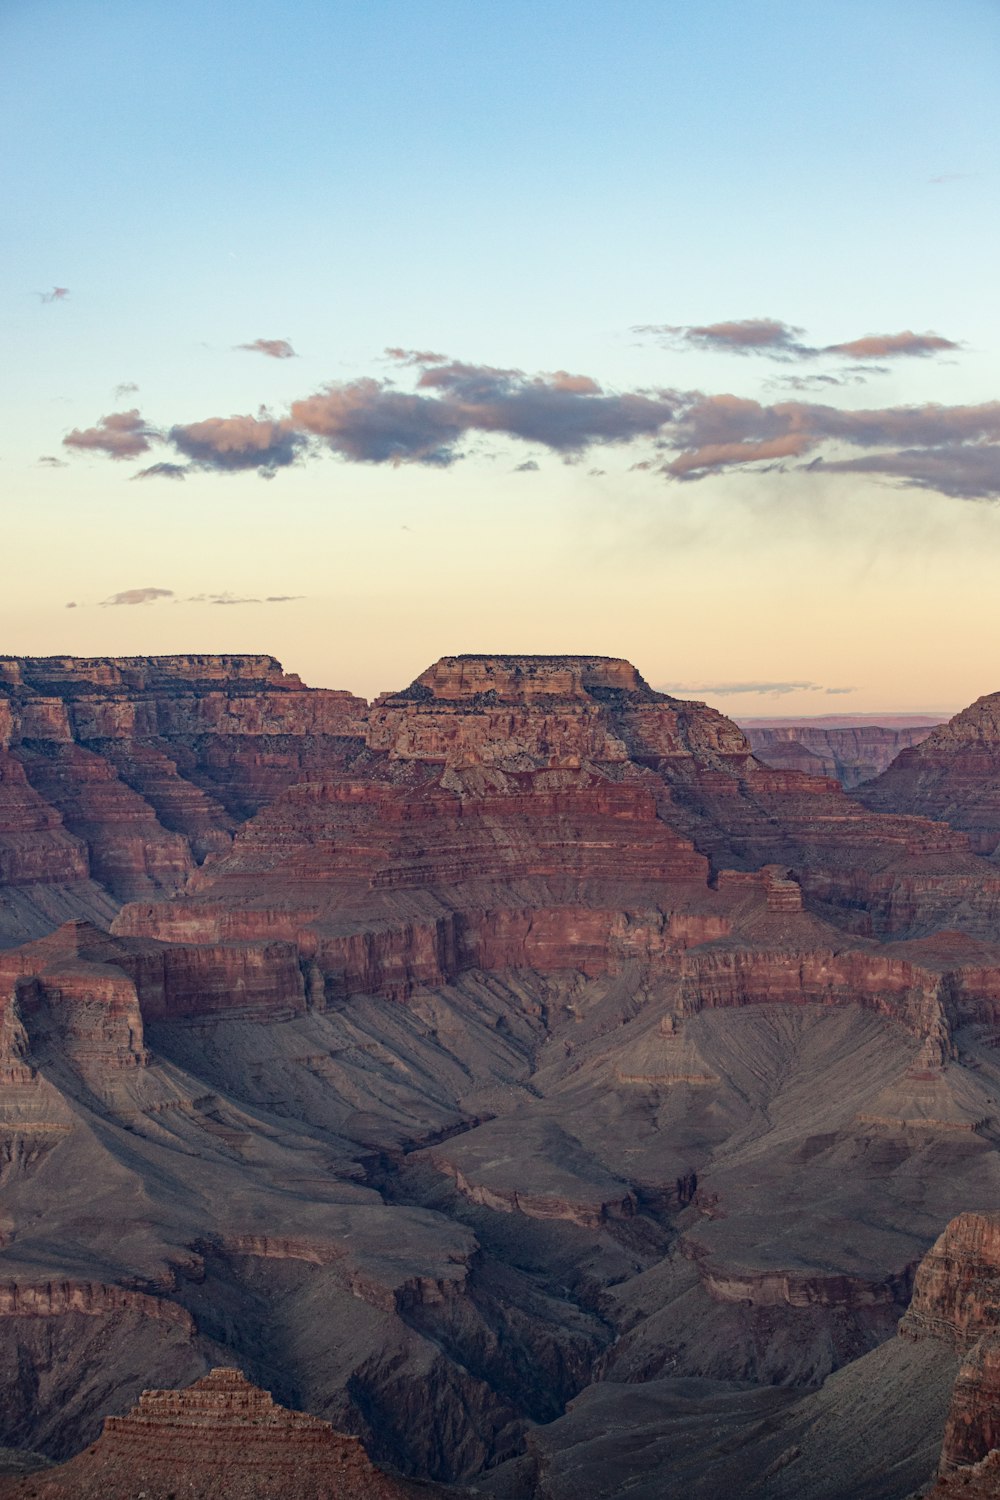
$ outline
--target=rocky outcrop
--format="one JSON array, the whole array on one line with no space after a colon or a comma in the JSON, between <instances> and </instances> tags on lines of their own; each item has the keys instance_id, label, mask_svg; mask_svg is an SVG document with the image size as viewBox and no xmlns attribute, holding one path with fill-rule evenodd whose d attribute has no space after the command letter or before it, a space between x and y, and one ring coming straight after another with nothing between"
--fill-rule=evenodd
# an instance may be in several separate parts
<instances>
[{"instance_id":1,"label":"rocky outcrop","mask_svg":"<svg viewBox=\"0 0 1000 1500\"><path fill-rule=\"evenodd\" d=\"M398 1500L415 1493L414 1487L387 1475L372 1465L358 1439L339 1433L321 1419L277 1405L268 1393L250 1384L239 1370L220 1368L181 1391L146 1390L128 1415L107 1417L101 1437L86 1451L62 1466L18 1479L0 1480L0 1496L7 1500L34 1495L39 1500L133 1500L137 1494L155 1500L181 1495L197 1500L313 1500Z\"/></svg>"},{"instance_id":2,"label":"rocky outcrop","mask_svg":"<svg viewBox=\"0 0 1000 1500\"><path fill-rule=\"evenodd\" d=\"M994 1496L1000 1492L1000 1478L993 1450L1000 1448L1000 1214L964 1213L953 1219L917 1268L912 1303L898 1329L902 1337L919 1342L928 1338L943 1341L963 1355L952 1392L939 1463L942 1480L933 1495Z\"/></svg>"},{"instance_id":3,"label":"rocky outcrop","mask_svg":"<svg viewBox=\"0 0 1000 1500\"><path fill-rule=\"evenodd\" d=\"M997 1332L983 1336L972 1346L962 1363L953 1390L941 1453L940 1468L945 1473L977 1463L993 1450L1000 1449L1000 1327Z\"/></svg>"},{"instance_id":4,"label":"rocky outcrop","mask_svg":"<svg viewBox=\"0 0 1000 1500\"><path fill-rule=\"evenodd\" d=\"M1000 844L1000 692L984 696L937 729L917 746L903 751L883 774L858 794L868 807L881 811L918 815L943 821L966 834L975 852L991 856Z\"/></svg>"},{"instance_id":5,"label":"rocky outcrop","mask_svg":"<svg viewBox=\"0 0 1000 1500\"><path fill-rule=\"evenodd\" d=\"M151 1058L144 1041L144 1025L149 1022L226 1016L275 1020L306 1012L306 986L295 947L289 943L173 945L116 939L85 922L76 921L33 943L0 952L0 1067L29 1077L32 1065L54 1052L86 1075L147 1065Z\"/></svg>"},{"instance_id":6,"label":"rocky outcrop","mask_svg":"<svg viewBox=\"0 0 1000 1500\"><path fill-rule=\"evenodd\" d=\"M803 723L770 727L746 725L745 732L756 757L771 768L801 771L809 774L834 778L846 789L852 789L884 772L901 752L923 742L932 733L933 725L895 728L875 725L851 726L816 726Z\"/></svg>"},{"instance_id":7,"label":"rocky outcrop","mask_svg":"<svg viewBox=\"0 0 1000 1500\"><path fill-rule=\"evenodd\" d=\"M125 1312L135 1313L143 1318L165 1323L193 1335L194 1321L185 1309L167 1300L118 1286L69 1281L37 1283L0 1282L0 1318L62 1318L69 1314L80 1314L90 1317L105 1317Z\"/></svg>"},{"instance_id":8,"label":"rocky outcrop","mask_svg":"<svg viewBox=\"0 0 1000 1500\"><path fill-rule=\"evenodd\" d=\"M899 1329L903 1337L933 1337L944 1339L960 1350L967 1350L981 1336L1000 1329L1000 1214L964 1213L952 1220L921 1262L916 1274L912 1303Z\"/></svg>"}]
</instances>

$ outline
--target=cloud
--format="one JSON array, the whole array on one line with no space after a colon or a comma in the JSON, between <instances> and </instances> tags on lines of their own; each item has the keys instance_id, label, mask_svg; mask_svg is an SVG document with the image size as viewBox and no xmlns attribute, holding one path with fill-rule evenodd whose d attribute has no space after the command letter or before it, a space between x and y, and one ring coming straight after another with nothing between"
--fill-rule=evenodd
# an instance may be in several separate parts
<instances>
[{"instance_id":1,"label":"cloud","mask_svg":"<svg viewBox=\"0 0 1000 1500\"><path fill-rule=\"evenodd\" d=\"M67 462L53 455L41 455L37 461L39 465L52 468L63 467L67 467Z\"/></svg>"},{"instance_id":2,"label":"cloud","mask_svg":"<svg viewBox=\"0 0 1000 1500\"><path fill-rule=\"evenodd\" d=\"M858 690L855 686L839 686L835 687L828 687L824 690L827 695L843 695L852 693Z\"/></svg>"},{"instance_id":3,"label":"cloud","mask_svg":"<svg viewBox=\"0 0 1000 1500\"><path fill-rule=\"evenodd\" d=\"M660 691L671 694L705 693L717 696L727 696L751 693L775 696L781 696L801 691L853 691L853 689L824 689L822 685L807 681L751 681L747 682L731 682L686 684L660 688Z\"/></svg>"},{"instance_id":4,"label":"cloud","mask_svg":"<svg viewBox=\"0 0 1000 1500\"><path fill-rule=\"evenodd\" d=\"M70 609L74 609L78 607L76 601L70 601L66 603L65 608Z\"/></svg>"},{"instance_id":5,"label":"cloud","mask_svg":"<svg viewBox=\"0 0 1000 1500\"><path fill-rule=\"evenodd\" d=\"M172 480L185 480L188 472L188 466L165 462L158 462L139 471L132 476L132 480L143 480L151 478L166 478Z\"/></svg>"},{"instance_id":6,"label":"cloud","mask_svg":"<svg viewBox=\"0 0 1000 1500\"><path fill-rule=\"evenodd\" d=\"M134 458L149 450L151 437L157 435L146 424L136 408L126 412L118 412L102 417L96 426L82 430L74 429L62 440L65 447L103 452L115 460Z\"/></svg>"},{"instance_id":7,"label":"cloud","mask_svg":"<svg viewBox=\"0 0 1000 1500\"><path fill-rule=\"evenodd\" d=\"M951 407L931 405L863 410L848 410L793 400L768 406L731 395L695 396L675 424L676 444L682 450L661 466L669 477L691 480L732 467L780 458L803 457L828 442L869 449L901 449L894 453L870 452L857 459L823 461L823 471L882 473L962 498L996 498L1000 435L1000 402Z\"/></svg>"},{"instance_id":8,"label":"cloud","mask_svg":"<svg viewBox=\"0 0 1000 1500\"><path fill-rule=\"evenodd\" d=\"M136 477L177 479L194 470L225 472L257 471L264 479L327 448L350 463L450 467L467 455L494 456L489 438L507 437L529 445L529 455L516 464L514 472L530 472L544 452L574 463L613 446L630 446L631 471L657 472L669 479L688 483L732 470L769 468L801 475L822 466L824 473L863 473L965 499L1000 499L1000 401L950 406L933 404L851 410L808 398L807 382L790 375L796 394L770 403L725 393L655 389L614 391L592 377L560 369L538 373L416 353L409 390L390 379L367 377L331 383L294 403L280 418L261 408L256 415L213 416L159 430L148 425L136 410L110 414L94 427L68 434L64 445L103 452L114 458L132 458L159 442L174 452L140 470ZM890 342L939 340L937 334L871 337L872 351ZM812 376L824 389L868 368L848 365L841 376Z\"/></svg>"},{"instance_id":9,"label":"cloud","mask_svg":"<svg viewBox=\"0 0 1000 1500\"><path fill-rule=\"evenodd\" d=\"M389 359L408 366L421 366L448 363L448 355L429 351L408 350L400 347L388 347L383 351Z\"/></svg>"},{"instance_id":10,"label":"cloud","mask_svg":"<svg viewBox=\"0 0 1000 1500\"><path fill-rule=\"evenodd\" d=\"M180 602L187 603L205 603L218 606L232 606L252 604L269 604L291 602L306 597L301 595L284 595L260 597L256 596L237 596L227 591L222 593L205 593L190 597Z\"/></svg>"},{"instance_id":11,"label":"cloud","mask_svg":"<svg viewBox=\"0 0 1000 1500\"><path fill-rule=\"evenodd\" d=\"M864 361L913 357L923 358L960 349L959 343L930 332L918 334L908 330L893 334L871 334L850 341L820 346L803 343L800 337L806 330L775 319L757 318L702 325L634 325L632 332L654 336L667 347L680 350L689 349L761 356L780 361L811 360L826 356Z\"/></svg>"},{"instance_id":12,"label":"cloud","mask_svg":"<svg viewBox=\"0 0 1000 1500\"><path fill-rule=\"evenodd\" d=\"M421 368L415 392L405 392L370 377L332 385L291 406L291 426L325 441L334 451L356 462L449 466L461 457L456 444L472 433L499 433L542 445L562 454L578 453L593 444L624 443L641 436L654 436L672 416L674 402L659 394L607 393L591 378L560 371L531 377L521 371L450 360Z\"/></svg>"},{"instance_id":13,"label":"cloud","mask_svg":"<svg viewBox=\"0 0 1000 1500\"><path fill-rule=\"evenodd\" d=\"M118 384L114 390L114 395L116 399L122 399L127 396L135 394L139 391L139 386L134 382L129 381Z\"/></svg>"},{"instance_id":14,"label":"cloud","mask_svg":"<svg viewBox=\"0 0 1000 1500\"><path fill-rule=\"evenodd\" d=\"M133 606L156 602L158 599L174 598L174 590L152 587L132 588L118 592L101 601L101 606Z\"/></svg>"},{"instance_id":15,"label":"cloud","mask_svg":"<svg viewBox=\"0 0 1000 1500\"><path fill-rule=\"evenodd\" d=\"M234 346L238 351L257 352L270 358L282 360L297 357L296 352L288 339L276 339L258 338L250 342Z\"/></svg>"},{"instance_id":16,"label":"cloud","mask_svg":"<svg viewBox=\"0 0 1000 1500\"><path fill-rule=\"evenodd\" d=\"M900 480L904 487L930 490L960 499L1000 499L1000 443L952 443L933 448L914 448L872 453L854 459L825 461L825 472L862 473Z\"/></svg>"},{"instance_id":17,"label":"cloud","mask_svg":"<svg viewBox=\"0 0 1000 1500\"><path fill-rule=\"evenodd\" d=\"M943 352L960 350L961 344L932 333L919 334L907 330L896 334L867 335L849 342L827 346L822 352L862 360L907 357L925 358Z\"/></svg>"},{"instance_id":18,"label":"cloud","mask_svg":"<svg viewBox=\"0 0 1000 1500\"><path fill-rule=\"evenodd\" d=\"M175 605L195 603L224 606L281 604L296 601L306 596L300 595L238 596L229 591L202 593L194 596L180 597L171 589L151 587L122 590L100 601L100 607L117 606L134 606L157 603L162 600L169 600ZM78 608L77 601L66 603L66 608Z\"/></svg>"},{"instance_id":19,"label":"cloud","mask_svg":"<svg viewBox=\"0 0 1000 1500\"><path fill-rule=\"evenodd\" d=\"M199 422L173 426L169 432L169 441L198 468L222 471L235 471L251 469L272 470L293 464L303 445L303 438L286 422L276 420L265 414L256 416L240 415L224 418L212 417Z\"/></svg>"},{"instance_id":20,"label":"cloud","mask_svg":"<svg viewBox=\"0 0 1000 1500\"><path fill-rule=\"evenodd\" d=\"M512 472L518 473L533 472L539 471L540 466L535 460L528 460L520 464L516 465Z\"/></svg>"},{"instance_id":21,"label":"cloud","mask_svg":"<svg viewBox=\"0 0 1000 1500\"><path fill-rule=\"evenodd\" d=\"M772 318L755 318L720 322L709 325L689 325L647 324L634 326L632 332L651 335L671 347L734 353L742 355L761 354L771 358L812 357L818 352L801 343L798 336L805 330Z\"/></svg>"},{"instance_id":22,"label":"cloud","mask_svg":"<svg viewBox=\"0 0 1000 1500\"><path fill-rule=\"evenodd\" d=\"M60 302L65 300L69 297L70 293L68 288L58 286L54 286L49 292L37 293L43 303L48 304Z\"/></svg>"}]
</instances>

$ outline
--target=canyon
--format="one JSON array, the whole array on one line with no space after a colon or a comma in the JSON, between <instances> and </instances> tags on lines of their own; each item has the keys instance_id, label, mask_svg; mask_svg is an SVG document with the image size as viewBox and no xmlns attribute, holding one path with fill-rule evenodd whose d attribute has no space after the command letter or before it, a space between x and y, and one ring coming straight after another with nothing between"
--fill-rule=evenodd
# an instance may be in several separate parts
<instances>
[{"instance_id":1,"label":"canyon","mask_svg":"<svg viewBox=\"0 0 1000 1500\"><path fill-rule=\"evenodd\" d=\"M993 1213L1000 1183L1000 822L987 769L1000 763L1000 712L985 698L853 790L794 765L764 765L739 727L711 708L653 691L630 663L613 657L444 656L407 687L368 704L346 692L308 688L270 657L0 658L0 1446L84 1467L34 1470L38 1496L81 1493L123 1464L139 1424L161 1469L185 1400L142 1396L151 1386L209 1392L221 1367L239 1404L273 1398L355 1455L359 1494L387 1495L410 1482L471 1486L500 1500L649 1493L900 1500L932 1481L946 1487L989 1462L1000 1359L1000 1255Z\"/></svg>"},{"instance_id":2,"label":"canyon","mask_svg":"<svg viewBox=\"0 0 1000 1500\"><path fill-rule=\"evenodd\" d=\"M902 751L922 743L937 725L929 723L901 727L873 724L828 724L803 721L798 723L759 724L749 723L744 728L755 756L774 769L801 770L813 775L833 777L846 789L854 789L887 769Z\"/></svg>"}]
</instances>

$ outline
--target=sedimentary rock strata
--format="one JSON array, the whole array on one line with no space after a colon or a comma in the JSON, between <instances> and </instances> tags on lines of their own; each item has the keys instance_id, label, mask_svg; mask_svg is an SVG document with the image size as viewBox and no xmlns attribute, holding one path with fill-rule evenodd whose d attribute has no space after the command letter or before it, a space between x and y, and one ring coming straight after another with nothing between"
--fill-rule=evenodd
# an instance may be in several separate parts
<instances>
[{"instance_id":1,"label":"sedimentary rock strata","mask_svg":"<svg viewBox=\"0 0 1000 1500\"><path fill-rule=\"evenodd\" d=\"M844 727L803 724L772 726L747 725L745 732L756 757L772 768L799 771L814 775L836 778L845 789L850 790L872 779L887 769L901 752L923 742L932 733L933 725L894 728L874 725Z\"/></svg>"},{"instance_id":2,"label":"sedimentary rock strata","mask_svg":"<svg viewBox=\"0 0 1000 1500\"><path fill-rule=\"evenodd\" d=\"M307 689L269 657L191 657L90 659L68 658L0 658L0 883L16 891L42 884L65 887L70 904L65 915L92 915L95 885L115 901L179 889L198 861L228 846L237 823L300 775L304 765L337 763L338 749L355 735L367 706L347 693ZM45 930L22 901L22 924L11 923L15 939Z\"/></svg>"},{"instance_id":3,"label":"sedimentary rock strata","mask_svg":"<svg viewBox=\"0 0 1000 1500\"><path fill-rule=\"evenodd\" d=\"M861 799L873 809L932 817L966 833L975 852L992 856L1000 841L1000 694L992 692L937 728L916 747L903 751L882 775L865 788Z\"/></svg>"},{"instance_id":4,"label":"sedimentary rock strata","mask_svg":"<svg viewBox=\"0 0 1000 1500\"><path fill-rule=\"evenodd\" d=\"M653 692L629 663L607 657L444 657L407 688L373 704L305 688L268 657L2 662L0 697L8 768L0 971L0 1272L11 1339L0 1353L0 1442L60 1457L94 1437L110 1391L123 1410L142 1384L180 1385L212 1364L237 1363L275 1395L363 1438L373 1458L418 1478L512 1485L511 1500L559 1493L557 1446L581 1442L574 1411L636 1412L634 1390L663 1386L640 1426L675 1404L687 1423L795 1418L749 1443L767 1496L810 1495L791 1449L809 1450L810 1422L832 1422L845 1451L868 1385L888 1412L889 1367L919 1414L909 1458L894 1437L900 1499L933 1466L956 1364L986 1302L986 1270L934 1282L935 1250L926 1263L906 1326L921 1338L892 1340L922 1258L957 1212L989 1213L1000 1187L1000 874L945 823L866 808L831 781L761 766L738 728L715 711ZM721 1452L715 1480L742 1484L753 1467Z\"/></svg>"},{"instance_id":5,"label":"sedimentary rock strata","mask_svg":"<svg viewBox=\"0 0 1000 1500\"><path fill-rule=\"evenodd\" d=\"M137 1494L155 1500L180 1495L198 1500L314 1500L402 1500L416 1489L379 1471L368 1459L360 1442L314 1417L277 1405L267 1393L251 1385L237 1369L219 1368L183 1390L145 1390L131 1413L107 1418L101 1435L90 1448L64 1465L17 1480L0 1480L0 1495L55 1500L71 1495L77 1500L133 1500Z\"/></svg>"}]
</instances>

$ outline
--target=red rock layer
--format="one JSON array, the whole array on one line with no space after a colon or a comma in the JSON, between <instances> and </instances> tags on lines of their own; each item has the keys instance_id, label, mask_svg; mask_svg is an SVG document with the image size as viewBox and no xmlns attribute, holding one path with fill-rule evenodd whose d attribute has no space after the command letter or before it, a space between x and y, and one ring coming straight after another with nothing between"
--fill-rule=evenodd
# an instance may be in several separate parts
<instances>
[{"instance_id":1,"label":"red rock layer","mask_svg":"<svg viewBox=\"0 0 1000 1500\"><path fill-rule=\"evenodd\" d=\"M865 804L877 810L919 815L942 820L967 834L974 851L990 856L1000 844L1000 692L983 696L949 722L936 728L920 745L903 751L887 770L861 794Z\"/></svg>"},{"instance_id":2,"label":"red rock layer","mask_svg":"<svg viewBox=\"0 0 1000 1500\"><path fill-rule=\"evenodd\" d=\"M149 803L126 785L106 760L79 745L47 745L44 751L32 752L24 748L16 752L35 791L60 813L67 828L85 843L90 852L90 874L119 899L133 899L152 892L179 890L195 865L187 839L162 827Z\"/></svg>"},{"instance_id":3,"label":"red rock layer","mask_svg":"<svg viewBox=\"0 0 1000 1500\"><path fill-rule=\"evenodd\" d=\"M354 742L367 705L348 694L307 689L270 657L86 658L0 658L0 882L77 881L89 873L119 900L177 890L200 859L226 848L238 823L309 769L341 764L345 746Z\"/></svg>"},{"instance_id":4,"label":"red rock layer","mask_svg":"<svg viewBox=\"0 0 1000 1500\"><path fill-rule=\"evenodd\" d=\"M137 1312L143 1317L174 1325L193 1335L195 1326L190 1314L175 1303L118 1286L68 1280L33 1284L0 1281L0 1318L60 1318L72 1312L92 1317L102 1317L125 1311Z\"/></svg>"},{"instance_id":5,"label":"red rock layer","mask_svg":"<svg viewBox=\"0 0 1000 1500\"><path fill-rule=\"evenodd\" d=\"M335 1500L396 1500L414 1493L414 1488L383 1473L369 1461L359 1440L339 1433L323 1420L276 1405L269 1394L251 1385L238 1370L218 1369L183 1391L145 1391L128 1416L107 1418L100 1438L87 1451L60 1467L20 1479L0 1481L0 1496L54 1500L71 1495L80 1500L133 1500L137 1494L155 1500L181 1495L193 1500Z\"/></svg>"},{"instance_id":6,"label":"red rock layer","mask_svg":"<svg viewBox=\"0 0 1000 1500\"><path fill-rule=\"evenodd\" d=\"M10 754L0 751L0 885L69 882L87 879L89 871L87 850L84 843L67 831L62 816L32 788L28 781L22 764Z\"/></svg>"},{"instance_id":7,"label":"red rock layer","mask_svg":"<svg viewBox=\"0 0 1000 1500\"><path fill-rule=\"evenodd\" d=\"M275 1019L305 1012L305 984L294 945L287 943L167 945L147 940L115 939L84 922L70 922L44 939L0 953L0 1068L31 1077L31 1062L53 1048L83 1072L144 1066L149 1060L144 1038L145 1022L222 1015Z\"/></svg>"}]
</instances>

